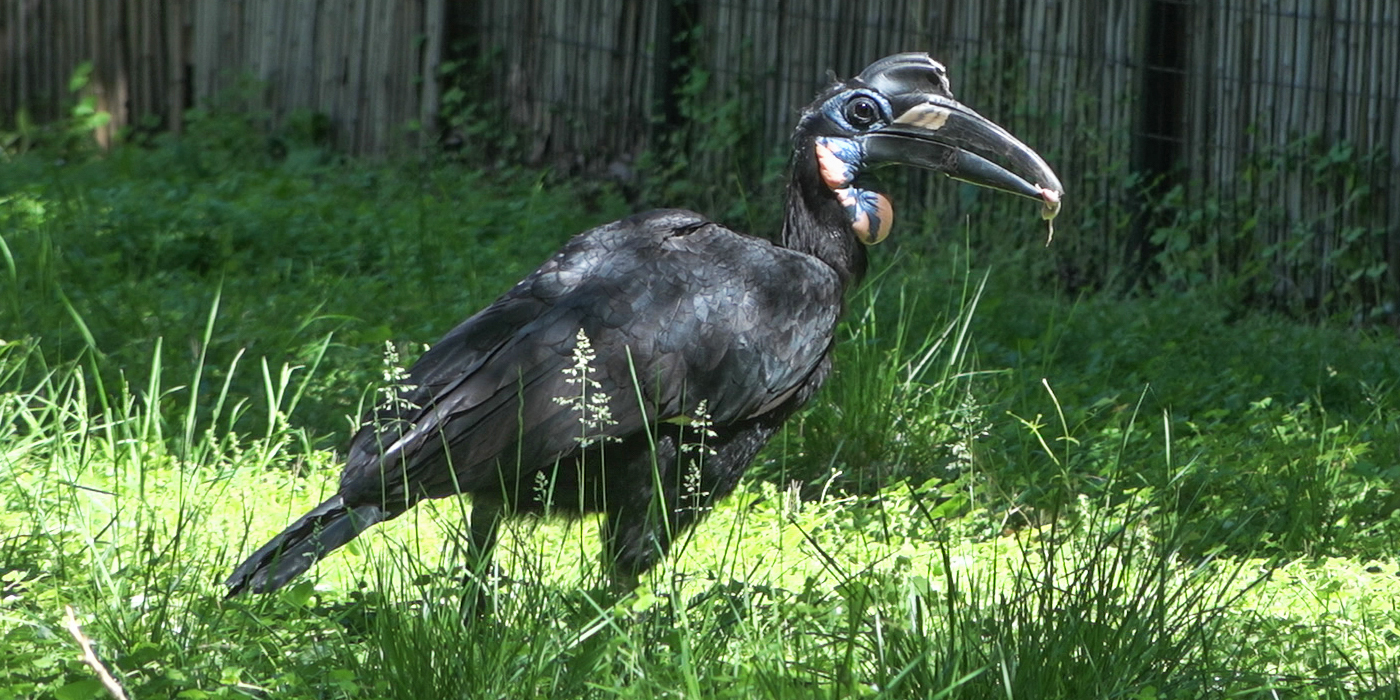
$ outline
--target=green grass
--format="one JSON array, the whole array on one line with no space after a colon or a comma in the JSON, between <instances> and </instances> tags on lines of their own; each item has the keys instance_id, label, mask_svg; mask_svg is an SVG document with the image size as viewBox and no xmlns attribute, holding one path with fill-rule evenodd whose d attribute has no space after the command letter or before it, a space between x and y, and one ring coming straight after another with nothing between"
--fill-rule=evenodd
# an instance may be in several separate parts
<instances>
[{"instance_id":1,"label":"green grass","mask_svg":"<svg viewBox=\"0 0 1400 700\"><path fill-rule=\"evenodd\" d=\"M464 502L435 501L356 540L281 594L225 602L219 582L239 559L334 488L346 418L381 377L386 340L408 357L533 268L570 234L627 211L608 190L527 171L438 163L368 166L305 148L279 161L248 147L235 119L153 147L63 163L31 153L0 169L0 340L0 696L90 698L102 692L60 621L70 604L106 664L136 697L602 697L1287 698L1400 697L1400 456L1395 384L1400 357L1392 331L1311 325L1223 307L1208 289L1175 298L1061 297L1022 282L1035 248L990 259L972 231L900 229L908 245L879 253L872 282L853 296L831 385L762 455L750 477L629 600L610 599L597 568L596 522L512 521L499 550L506 575L487 620L462 619Z\"/></svg>"}]
</instances>

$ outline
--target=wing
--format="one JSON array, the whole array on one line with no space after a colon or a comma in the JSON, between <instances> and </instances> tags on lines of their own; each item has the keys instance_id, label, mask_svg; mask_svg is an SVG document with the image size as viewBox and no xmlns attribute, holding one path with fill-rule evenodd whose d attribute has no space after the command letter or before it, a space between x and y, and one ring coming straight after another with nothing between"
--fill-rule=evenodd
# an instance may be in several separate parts
<instances>
[{"instance_id":1,"label":"wing","mask_svg":"<svg viewBox=\"0 0 1400 700\"><path fill-rule=\"evenodd\" d=\"M409 370L408 389L374 413L353 440L342 480L342 492L395 480L385 476L392 465L403 465L403 486L424 497L489 488L503 478L501 471L529 470L547 465L596 440L631 435L653 422L694 416L702 410L719 425L769 412L794 395L829 351L842 298L835 272L815 259L718 226L691 212L666 210L639 215L581 234L505 295L455 328Z\"/></svg>"}]
</instances>

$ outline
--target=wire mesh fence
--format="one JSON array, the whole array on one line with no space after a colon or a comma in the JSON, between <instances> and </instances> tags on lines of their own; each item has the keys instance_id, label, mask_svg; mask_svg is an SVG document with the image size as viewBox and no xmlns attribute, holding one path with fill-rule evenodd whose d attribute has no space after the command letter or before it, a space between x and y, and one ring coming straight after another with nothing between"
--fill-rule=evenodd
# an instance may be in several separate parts
<instances>
[{"instance_id":1,"label":"wire mesh fence","mask_svg":"<svg viewBox=\"0 0 1400 700\"><path fill-rule=\"evenodd\" d=\"M644 124L663 120L667 99L736 107L741 116L714 124L744 134L721 142L760 157L787 140L798 111L826 80L826 70L849 76L874 59L900 50L927 50L948 64L960 97L1041 149L1060 170L1069 192L1056 273L1070 283L1100 284L1149 268L1180 288L1235 279L1246 299L1321 314L1352 313L1393 314L1400 292L1400 188L1391 187L1400 148L1400 7L1384 0L1267 0L1263 2L1187 0L956 3L949 0L877 0L856 4L831 0L672 2L669 21L643 18L628 45L610 44L585 21L563 21L542 32L513 28L499 72L527 91L501 90L504 101L536 114L602 115L617 112L644 117L555 120L535 133L535 154L625 158L655 143ZM595 50L617 62L635 56L624 97L600 85L608 62L565 61L545 70L529 59L562 51ZM590 0L570 7L580 17L621 17L641 5L623 0ZM911 194L927 206L957 209L959 191L920 184ZM497 34L492 7L517 7L519 2L481 2L480 36L489 44ZM731 167L745 155L712 154L716 167ZM663 60L686 60L693 71L678 77Z\"/></svg>"},{"instance_id":2,"label":"wire mesh fence","mask_svg":"<svg viewBox=\"0 0 1400 700\"><path fill-rule=\"evenodd\" d=\"M1394 315L1400 297L1400 126L1400 5L1391 0L1084 0L956 2L952 0L708 0L485 0L459 4L436 0L0 0L0 129L13 128L20 105L38 120L56 118L74 65L93 61L93 90L115 117L104 137L146 121L178 128L183 109L227 91L246 75L256 87L244 104L267 110L272 122L299 108L327 115L339 149L362 154L384 153L404 144L405 126L459 125L489 105L513 122L525 158L583 172L627 171L637 159L686 134L686 165L698 178L728 171L733 188L756 180L784 149L799 110L834 72L847 77L875 58L898 51L925 49L948 64L958 97L1021 136L1056 165L1069 192L1053 257L1065 283L1103 285L1147 271L1177 288L1233 280L1248 299L1312 313ZM901 198L915 208L978 216L978 203L964 191L914 179ZM459 79L445 105L437 68L466 44L484 69Z\"/></svg>"}]
</instances>

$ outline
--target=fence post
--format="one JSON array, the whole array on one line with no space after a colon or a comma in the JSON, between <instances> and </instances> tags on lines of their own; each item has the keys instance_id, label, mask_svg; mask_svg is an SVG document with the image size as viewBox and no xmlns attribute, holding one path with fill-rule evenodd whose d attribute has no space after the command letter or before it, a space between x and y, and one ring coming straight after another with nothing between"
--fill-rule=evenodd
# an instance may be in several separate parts
<instances>
[{"instance_id":1,"label":"fence post","mask_svg":"<svg viewBox=\"0 0 1400 700\"><path fill-rule=\"evenodd\" d=\"M1145 0L1147 6L1139 36L1141 74L1139 110L1135 120L1129 169L1145 178L1145 184L1156 184L1151 190L1145 188L1138 193L1139 204L1125 251L1126 267L1132 271L1128 286L1137 286L1157 251L1151 240L1152 229L1161 222L1147 213L1149 196L1168 190L1181 180L1179 165L1183 152L1185 95L1184 90L1188 51L1188 16L1190 4L1181 0Z\"/></svg>"},{"instance_id":2,"label":"fence post","mask_svg":"<svg viewBox=\"0 0 1400 700\"><path fill-rule=\"evenodd\" d=\"M660 143L659 139L667 133L672 133L683 125L679 91L691 67L688 60L692 55L699 8L697 0L663 0L657 5L653 71L654 81L652 113L648 115L647 144L654 147Z\"/></svg>"}]
</instances>

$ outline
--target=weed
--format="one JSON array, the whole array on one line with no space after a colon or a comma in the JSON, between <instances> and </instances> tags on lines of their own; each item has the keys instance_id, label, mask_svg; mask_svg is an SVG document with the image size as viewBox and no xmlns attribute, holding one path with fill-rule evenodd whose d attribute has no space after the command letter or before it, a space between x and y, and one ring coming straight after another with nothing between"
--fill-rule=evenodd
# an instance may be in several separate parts
<instances>
[{"instance_id":1,"label":"weed","mask_svg":"<svg viewBox=\"0 0 1400 700\"><path fill-rule=\"evenodd\" d=\"M721 504L633 598L612 606L592 594L598 522L584 518L563 528L513 520L496 552L518 579L503 587L491 622L462 623L463 519L459 502L426 502L318 565L317 575L270 597L224 602L218 583L256 534L276 530L333 489L338 458L319 436L339 432L370 384L402 385L409 341L433 337L524 275L570 234L621 214L621 205L528 171L477 171L459 164L372 167L194 153L172 139L87 162L16 156L0 174L5 287L0 305L0 691L19 696L89 697L98 687L58 625L69 604L100 658L134 697L1000 697L1383 697L1398 686L1395 545L1400 539L1394 337L1386 331L1250 315L1212 289L1157 299L1043 294L1024 256L988 257L990 248L909 238L897 261L852 300L831 385L761 456L752 479ZM580 337L575 365L584 440L599 438L604 419L590 392L591 351ZM699 410L687 428L686 456L706 457L708 418ZM684 507L711 507L693 474L681 473Z\"/></svg>"}]
</instances>

